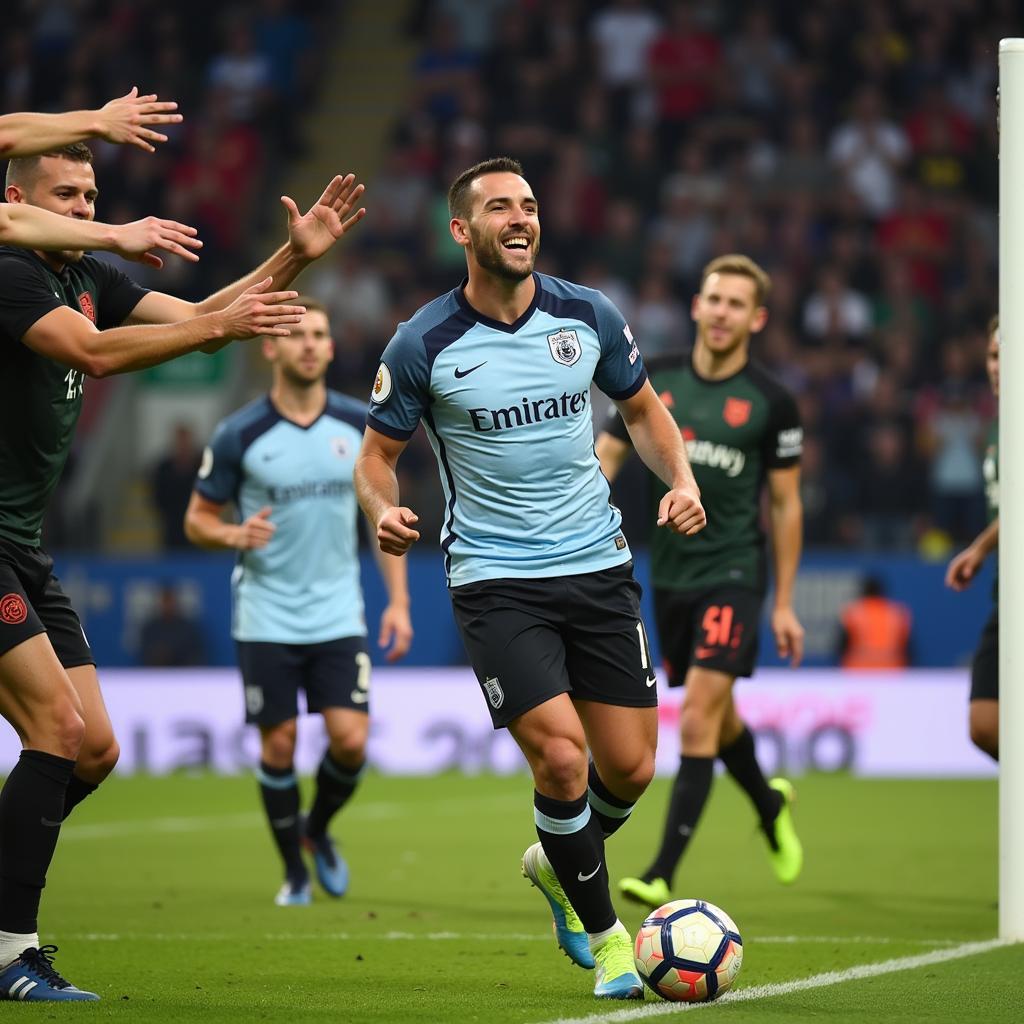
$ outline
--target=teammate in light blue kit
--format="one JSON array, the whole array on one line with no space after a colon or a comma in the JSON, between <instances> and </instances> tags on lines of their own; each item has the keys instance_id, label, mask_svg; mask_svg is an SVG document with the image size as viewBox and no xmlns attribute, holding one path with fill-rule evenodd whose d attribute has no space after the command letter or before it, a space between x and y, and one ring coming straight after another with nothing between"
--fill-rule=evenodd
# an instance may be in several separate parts
<instances>
[{"instance_id":1,"label":"teammate in light blue kit","mask_svg":"<svg viewBox=\"0 0 1024 1024\"><path fill-rule=\"evenodd\" d=\"M366 413L366 404L326 389L325 372L334 352L326 312L315 300L303 299L307 312L289 336L264 340L264 354L274 367L271 392L220 422L205 453L184 523L190 540L206 548L236 548L240 554L233 576L233 628L245 690L246 721L259 725L261 736L260 784L265 810L285 867L285 881L275 900L280 905L305 905L311 901L309 878L300 850L303 844L313 855L320 883L332 897L345 894L349 871L327 832L328 822L353 794L365 761L370 672L357 548L357 509L352 478ZM318 772L315 801L303 820L294 765L298 689L304 689L309 710L322 713L330 742ZM380 646L391 644L388 660L403 656L412 639L404 561L377 552L390 599L380 624ZM224 523L222 513L229 501L238 508L241 524Z\"/></svg>"},{"instance_id":2,"label":"teammate in light blue kit","mask_svg":"<svg viewBox=\"0 0 1024 1024\"><path fill-rule=\"evenodd\" d=\"M403 555L418 538L415 513L400 504L395 467L404 446L421 420L436 454L448 507L441 540L456 619L496 728L507 726L528 760L534 779L534 818L539 839L523 856L523 872L544 894L552 910L557 943L579 966L596 969L595 995L601 998L643 998L629 934L618 920L609 895L604 839L622 825L653 774L657 727L655 682L629 551L595 453L589 391L593 382L615 400L643 458L671 487L659 506L659 524L690 535L706 522L679 431L647 381L640 353L620 312L599 292L533 272L540 236L538 205L517 161L496 157L463 172L449 190L452 236L466 251L469 279L401 324L381 359L355 477L360 500L384 551Z\"/></svg>"}]
</instances>

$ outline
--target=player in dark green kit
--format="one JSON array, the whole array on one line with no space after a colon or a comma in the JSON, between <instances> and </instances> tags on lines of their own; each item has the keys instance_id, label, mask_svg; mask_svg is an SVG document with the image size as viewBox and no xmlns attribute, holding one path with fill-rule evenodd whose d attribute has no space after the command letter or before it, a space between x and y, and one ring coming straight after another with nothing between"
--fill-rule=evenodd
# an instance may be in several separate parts
<instances>
[{"instance_id":1,"label":"player in dark green kit","mask_svg":"<svg viewBox=\"0 0 1024 1024\"><path fill-rule=\"evenodd\" d=\"M993 585L993 606L980 638L972 663L969 715L969 729L972 742L996 761L999 756L999 652L998 585L997 580ZM998 417L990 425L983 465L988 524L967 548L956 555L948 565L945 577L946 585L958 592L964 590L976 576L986 558L997 549L999 536ZM994 317L989 324L986 355L986 368L993 394L999 398L999 361L1000 345L998 319Z\"/></svg>"},{"instance_id":2,"label":"player in dark green kit","mask_svg":"<svg viewBox=\"0 0 1024 1024\"><path fill-rule=\"evenodd\" d=\"M324 253L364 212L348 213L363 189L351 177L336 177L310 211L301 216L291 199L281 198L288 211L288 241L255 271L197 304L141 288L116 269L76 250L45 252L0 247L0 406L4 411L3 442L0 446L0 712L18 733L24 750L0 792L0 999L72 1001L98 998L69 984L52 967L53 946L38 946L37 921L41 892L63 818L111 772L119 751L102 699L93 658L76 613L52 572L52 561L39 547L42 518L70 448L87 376L104 376L152 366L194 350L213 351L235 339L288 334L288 325L300 321L304 307L289 305L298 293L285 289L304 266ZM5 195L8 203L29 204L84 223L93 220L97 191L89 147L79 143L10 162Z\"/></svg>"},{"instance_id":3,"label":"player in dark green kit","mask_svg":"<svg viewBox=\"0 0 1024 1024\"><path fill-rule=\"evenodd\" d=\"M670 899L673 875L710 794L715 757L719 757L753 802L768 843L774 871L782 882L793 882L802 868L802 850L788 811L793 789L785 779L766 780L757 762L753 736L738 715L733 698L734 680L754 673L760 612L767 586L765 539L759 523L762 487L768 486L775 584L771 624L779 653L797 666L803 653L803 631L791 604L802 541L802 508L799 492L799 459L803 437L795 401L781 384L749 357L750 336L762 329L768 317L764 303L770 284L769 276L747 256L727 254L706 265L692 309L697 338L690 359L650 364L651 382L680 427L708 517L706 530L692 537L654 535L651 552L656 622L670 686L686 685L680 718L681 760L670 801L661 847L651 865L639 878L622 878L619 889L629 898L656 908ZM604 474L612 481L632 450L620 417L613 412L595 445ZM662 487L652 480L656 499Z\"/></svg>"}]
</instances>

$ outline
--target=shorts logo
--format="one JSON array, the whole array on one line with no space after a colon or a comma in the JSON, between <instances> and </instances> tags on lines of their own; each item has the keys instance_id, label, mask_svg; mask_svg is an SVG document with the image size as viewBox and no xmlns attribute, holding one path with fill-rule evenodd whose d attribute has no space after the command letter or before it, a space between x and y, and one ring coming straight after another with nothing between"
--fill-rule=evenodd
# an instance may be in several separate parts
<instances>
[{"instance_id":1,"label":"shorts logo","mask_svg":"<svg viewBox=\"0 0 1024 1024\"><path fill-rule=\"evenodd\" d=\"M552 358L557 362L566 366L572 366L581 358L582 348L575 330L569 330L563 329L547 337Z\"/></svg>"},{"instance_id":2,"label":"shorts logo","mask_svg":"<svg viewBox=\"0 0 1024 1024\"><path fill-rule=\"evenodd\" d=\"M28 612L25 600L18 593L9 593L0 598L0 621L12 625L17 625L22 623L26 620Z\"/></svg>"},{"instance_id":3,"label":"shorts logo","mask_svg":"<svg viewBox=\"0 0 1024 1024\"><path fill-rule=\"evenodd\" d=\"M497 677L486 677L483 685L488 699L491 705L497 710L503 705L505 696Z\"/></svg>"},{"instance_id":4,"label":"shorts logo","mask_svg":"<svg viewBox=\"0 0 1024 1024\"><path fill-rule=\"evenodd\" d=\"M371 400L375 403L379 404L384 402L390 397L392 390L392 377L389 368L382 362L379 367L376 375L371 395Z\"/></svg>"},{"instance_id":5,"label":"shorts logo","mask_svg":"<svg viewBox=\"0 0 1024 1024\"><path fill-rule=\"evenodd\" d=\"M262 688L258 686L247 685L244 689L245 695L245 701L247 712L252 716L256 716L263 710L264 704L264 699Z\"/></svg>"},{"instance_id":6,"label":"shorts logo","mask_svg":"<svg viewBox=\"0 0 1024 1024\"><path fill-rule=\"evenodd\" d=\"M89 292L84 292L77 296L78 303L82 313L94 324L96 323L96 312L92 297Z\"/></svg>"},{"instance_id":7,"label":"shorts logo","mask_svg":"<svg viewBox=\"0 0 1024 1024\"><path fill-rule=\"evenodd\" d=\"M752 404L750 400L731 397L727 397L723 409L723 419L730 427L737 428L742 426L748 422L751 414Z\"/></svg>"}]
</instances>

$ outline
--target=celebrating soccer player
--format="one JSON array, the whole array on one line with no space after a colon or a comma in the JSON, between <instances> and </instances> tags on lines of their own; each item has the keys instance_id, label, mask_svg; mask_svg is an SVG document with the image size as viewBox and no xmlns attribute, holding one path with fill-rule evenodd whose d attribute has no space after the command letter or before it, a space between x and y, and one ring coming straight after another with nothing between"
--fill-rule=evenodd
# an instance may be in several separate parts
<instances>
[{"instance_id":1,"label":"celebrating soccer player","mask_svg":"<svg viewBox=\"0 0 1024 1024\"><path fill-rule=\"evenodd\" d=\"M593 449L590 389L594 382L616 402L642 455L669 487L659 505L658 524L683 534L697 534L706 521L678 430L650 385L636 344L621 314L601 292L534 272L540 240L539 206L517 160L494 157L461 173L449 189L450 231L468 259L468 281L418 310L387 345L373 386L368 424L356 472L358 495L385 551L402 555L419 537L416 514L400 503L395 463L422 419L436 455L448 504L441 542L455 616L495 727L507 727L528 760L534 779L534 819L539 840L523 856L523 873L543 892L554 914L557 942L576 964L596 970L596 997L643 998L629 937L610 899L604 840L624 823L653 774L657 727L655 681L628 547Z\"/></svg>"},{"instance_id":2,"label":"celebrating soccer player","mask_svg":"<svg viewBox=\"0 0 1024 1024\"><path fill-rule=\"evenodd\" d=\"M778 879L792 883L802 868L802 850L789 814L792 785L785 779L766 780L757 762L753 737L737 713L733 697L735 679L753 674L758 643L758 623L765 592L764 539L759 523L761 489L767 480L775 579L771 624L778 652L795 666L802 658L804 632L791 605L802 540L802 508L799 491L799 461L803 435L794 398L749 355L751 335L764 327L769 277L755 262L743 255L725 255L706 265L692 309L697 336L690 359L651 364L651 381L684 437L710 523L699 536L685 541L660 530L654 534L651 556L656 620L670 686L686 685L680 714L681 758L668 809L661 847L649 868L639 877L620 880L622 894L655 908L669 900L673 876L710 794L715 758L719 757L755 805ZM613 411L595 446L605 474L612 481L631 451L631 435L622 419ZM654 479L656 500L665 489Z\"/></svg>"},{"instance_id":3,"label":"celebrating soccer player","mask_svg":"<svg viewBox=\"0 0 1024 1024\"><path fill-rule=\"evenodd\" d=\"M305 312L287 286L306 264L322 255L365 211L349 212L363 190L351 176L334 178L317 203L302 217L289 197L281 197L288 213L288 241L252 273L197 304L140 287L114 268L78 250L47 252L0 248L0 333L8 366L0 377L0 404L6 416L0 461L0 711L17 732L25 748L0 793L0 998L33 1000L96 999L66 982L52 966L52 946L40 947L36 929L40 898L62 820L112 769L119 752L100 692L94 661L76 613L52 573L52 561L40 548L41 521L71 446L86 379L148 367L197 349L212 351L233 339L285 335ZM97 191L89 147L77 143L37 156L12 160L7 170L6 201L38 206L69 219L93 220Z\"/></svg>"},{"instance_id":4,"label":"celebrating soccer player","mask_svg":"<svg viewBox=\"0 0 1024 1024\"><path fill-rule=\"evenodd\" d=\"M357 548L357 506L351 480L366 418L366 405L326 388L325 375L335 350L324 306L301 296L306 312L288 337L264 339L263 352L274 368L271 391L219 423L204 455L185 520L187 537L202 547L238 550L238 565L232 577L234 605L233 627L243 679L247 722L259 725L261 740L260 789L269 824L284 864L285 881L275 900L280 905L305 905L311 901L309 878L301 853L303 842L312 853L320 883L329 895L340 898L348 887L348 867L327 833L328 823L352 796L364 767L368 725L370 671ZM298 690L305 690L308 711L322 713L329 743L318 770L316 794L308 816L302 818L294 758L297 734ZM405 561L383 553L373 545L390 599L380 622L380 643L393 661L405 654L412 639ZM238 508L240 524L223 522L222 513L229 501Z\"/></svg>"}]
</instances>

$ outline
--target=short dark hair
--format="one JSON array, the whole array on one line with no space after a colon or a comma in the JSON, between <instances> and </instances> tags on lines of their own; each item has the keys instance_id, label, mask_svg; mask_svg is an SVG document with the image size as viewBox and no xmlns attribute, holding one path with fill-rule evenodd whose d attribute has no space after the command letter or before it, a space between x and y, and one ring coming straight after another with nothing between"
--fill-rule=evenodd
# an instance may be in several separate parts
<instances>
[{"instance_id":1,"label":"short dark hair","mask_svg":"<svg viewBox=\"0 0 1024 1024\"><path fill-rule=\"evenodd\" d=\"M11 159L8 164L5 185L9 186L15 184L27 188L33 184L39 172L40 160L44 157L62 157L71 161L92 164L93 154L89 146L81 142L77 142L47 152Z\"/></svg>"},{"instance_id":2,"label":"short dark hair","mask_svg":"<svg viewBox=\"0 0 1024 1024\"><path fill-rule=\"evenodd\" d=\"M703 269L701 279L701 289L709 276L714 273L742 276L754 281L756 306L763 306L771 289L771 279L767 272L752 259L744 254L730 253L718 257L710 261Z\"/></svg>"},{"instance_id":3,"label":"short dark hair","mask_svg":"<svg viewBox=\"0 0 1024 1024\"><path fill-rule=\"evenodd\" d=\"M293 304L305 307L307 312L320 312L328 317L328 311L325 305L319 300L307 295L299 295L296 299L292 300Z\"/></svg>"},{"instance_id":4,"label":"short dark hair","mask_svg":"<svg viewBox=\"0 0 1024 1024\"><path fill-rule=\"evenodd\" d=\"M450 217L467 218L469 214L469 195L472 184L478 178L489 173L511 173L524 177L524 172L521 163L513 157L501 156L487 159L476 164L460 173L450 186L448 193L448 202Z\"/></svg>"}]
</instances>

